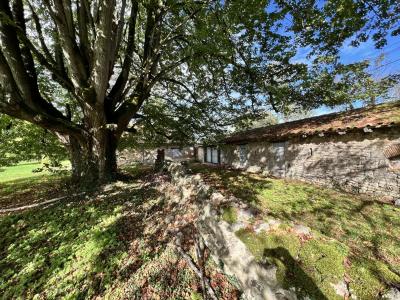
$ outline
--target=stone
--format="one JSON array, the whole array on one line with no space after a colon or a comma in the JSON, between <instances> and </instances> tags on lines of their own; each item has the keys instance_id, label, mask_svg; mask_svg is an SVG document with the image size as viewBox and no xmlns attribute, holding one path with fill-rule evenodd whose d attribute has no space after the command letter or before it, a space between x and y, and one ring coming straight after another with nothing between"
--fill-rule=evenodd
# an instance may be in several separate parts
<instances>
[{"instance_id":1,"label":"stone","mask_svg":"<svg viewBox=\"0 0 400 300\"><path fill-rule=\"evenodd\" d=\"M284 294L289 296L289 293L285 293L280 286L276 278L276 269L268 269L263 265L259 264L243 242L236 236L227 222L214 219L208 219L208 222L204 223L200 228L200 232L207 246L212 253L213 257L217 257L217 261L222 261L223 269L224 272L235 277L243 292L243 299L262 300L269 299L274 300L283 299L276 294ZM292 300L297 298L288 297L287 299Z\"/></svg>"},{"instance_id":2,"label":"stone","mask_svg":"<svg viewBox=\"0 0 400 300\"><path fill-rule=\"evenodd\" d=\"M165 222L169 224L170 223L173 221L174 217L170 215L165 218Z\"/></svg>"},{"instance_id":3,"label":"stone","mask_svg":"<svg viewBox=\"0 0 400 300\"><path fill-rule=\"evenodd\" d=\"M238 212L238 221L241 221L247 223L250 219L254 217L255 215L253 211L254 210L248 209L239 209Z\"/></svg>"},{"instance_id":4,"label":"stone","mask_svg":"<svg viewBox=\"0 0 400 300\"><path fill-rule=\"evenodd\" d=\"M262 172L262 175L265 176L270 176L271 174L270 169L269 171L266 167Z\"/></svg>"},{"instance_id":5,"label":"stone","mask_svg":"<svg viewBox=\"0 0 400 300\"><path fill-rule=\"evenodd\" d=\"M235 232L246 227L246 225L242 222L237 222L235 223L234 223L230 225L230 229L234 232Z\"/></svg>"},{"instance_id":6,"label":"stone","mask_svg":"<svg viewBox=\"0 0 400 300\"><path fill-rule=\"evenodd\" d=\"M281 221L274 219L269 219L268 222L267 222L271 230L272 229L276 229L281 225Z\"/></svg>"},{"instance_id":7,"label":"stone","mask_svg":"<svg viewBox=\"0 0 400 300\"><path fill-rule=\"evenodd\" d=\"M299 235L310 235L311 233L311 231L309 227L299 224L298 224L294 226L293 229L294 232Z\"/></svg>"},{"instance_id":8,"label":"stone","mask_svg":"<svg viewBox=\"0 0 400 300\"><path fill-rule=\"evenodd\" d=\"M229 195L228 202L237 202L240 200L238 198L232 195L230 197Z\"/></svg>"},{"instance_id":9,"label":"stone","mask_svg":"<svg viewBox=\"0 0 400 300\"><path fill-rule=\"evenodd\" d=\"M330 283L331 287L332 286L336 293L338 295L345 298L346 297L348 297L350 293L349 292L348 287L346 283L347 282L341 281L336 284Z\"/></svg>"},{"instance_id":10,"label":"stone","mask_svg":"<svg viewBox=\"0 0 400 300\"><path fill-rule=\"evenodd\" d=\"M168 166L168 170L171 174L174 179L184 176L186 173L186 166L182 165L181 163L173 162Z\"/></svg>"},{"instance_id":11,"label":"stone","mask_svg":"<svg viewBox=\"0 0 400 300\"><path fill-rule=\"evenodd\" d=\"M394 199L394 204L395 206L399 206L400 208L400 198L395 200Z\"/></svg>"},{"instance_id":12,"label":"stone","mask_svg":"<svg viewBox=\"0 0 400 300\"><path fill-rule=\"evenodd\" d=\"M205 206L204 204L203 210L203 214L201 215L201 219L204 220L207 218L210 218L212 216L211 213L211 206L208 202Z\"/></svg>"},{"instance_id":13,"label":"stone","mask_svg":"<svg viewBox=\"0 0 400 300\"><path fill-rule=\"evenodd\" d=\"M254 231L258 234L262 231L269 231L271 226L267 223L261 223L259 224L254 227Z\"/></svg>"},{"instance_id":14,"label":"stone","mask_svg":"<svg viewBox=\"0 0 400 300\"><path fill-rule=\"evenodd\" d=\"M275 294L276 298L279 300L286 300L290 299L293 300L297 300L298 298L294 290L285 290L281 288L282 289L278 289L278 290ZM308 298L307 297L307 296L301 299L306 300L312 300Z\"/></svg>"},{"instance_id":15,"label":"stone","mask_svg":"<svg viewBox=\"0 0 400 300\"><path fill-rule=\"evenodd\" d=\"M252 166L248 167L246 171L250 173L260 173L262 171L261 167L257 166Z\"/></svg>"},{"instance_id":16,"label":"stone","mask_svg":"<svg viewBox=\"0 0 400 300\"><path fill-rule=\"evenodd\" d=\"M203 184L199 184L199 185L197 189L197 199L201 201L208 199L209 195L209 191L210 191L209 187Z\"/></svg>"},{"instance_id":17,"label":"stone","mask_svg":"<svg viewBox=\"0 0 400 300\"><path fill-rule=\"evenodd\" d=\"M219 192L214 192L213 194L212 192L210 199L213 204L217 205L223 202L225 202L225 197Z\"/></svg>"},{"instance_id":18,"label":"stone","mask_svg":"<svg viewBox=\"0 0 400 300\"><path fill-rule=\"evenodd\" d=\"M400 290L396 288L390 288L382 297L382 299L391 300L399 300L400 298Z\"/></svg>"},{"instance_id":19,"label":"stone","mask_svg":"<svg viewBox=\"0 0 400 300\"><path fill-rule=\"evenodd\" d=\"M103 187L103 192L108 192L112 190L113 190L114 186L114 184L108 184L104 186Z\"/></svg>"}]
</instances>

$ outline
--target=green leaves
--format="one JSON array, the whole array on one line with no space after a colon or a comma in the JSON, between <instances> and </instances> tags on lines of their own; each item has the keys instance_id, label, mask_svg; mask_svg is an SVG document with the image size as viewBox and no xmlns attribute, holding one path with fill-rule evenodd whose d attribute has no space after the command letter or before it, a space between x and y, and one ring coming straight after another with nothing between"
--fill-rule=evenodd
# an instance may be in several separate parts
<instances>
[{"instance_id":1,"label":"green leaves","mask_svg":"<svg viewBox=\"0 0 400 300\"><path fill-rule=\"evenodd\" d=\"M49 160L49 165L52 165L66 158L66 151L53 134L25 121L17 120L5 115L0 114L0 166L6 166L15 164L22 161L39 160L46 158Z\"/></svg>"},{"instance_id":2,"label":"green leaves","mask_svg":"<svg viewBox=\"0 0 400 300\"><path fill-rule=\"evenodd\" d=\"M115 140L119 139L124 131L137 132L125 138L155 144L168 142L187 143L206 139L213 139L233 128L250 125L256 120L262 120L269 110L287 114L293 110L306 111L322 105L332 106L351 103L355 100L369 101L387 95L387 90L398 80L394 76L377 81L367 74L365 64L343 66L339 64L338 51L344 42L357 46L372 39L377 47L385 45L387 35L400 35L400 8L396 0L367 1L347 0L290 0L206 1L127 1L125 10L120 0L108 9L98 9L92 1L79 1L64 8L67 14L55 16L58 12L45 0L30 0L31 8L26 7L26 39L18 40L18 47L26 49L26 42L31 41L29 53L22 54L23 64L18 61L18 67L29 73L37 73L37 80L29 87L40 95L38 105L28 97L20 99L26 106L18 106L16 99L7 98L14 107L0 105L2 112L33 122L65 136L74 136L83 143L80 147L96 144L84 140L92 138L97 126L116 125ZM9 84L0 83L9 96L17 97L30 93L18 93L13 87L23 86L13 82L16 77L7 71ZM100 34L105 21L110 21L109 11L116 11L113 17L117 35ZM305 60L296 61L298 52L310 48L310 54ZM97 39L107 39L100 44L115 46L113 51L104 51ZM102 80L98 86L93 77L82 74L94 74ZM37 115L43 115L42 109L51 116L37 120ZM30 69L25 69L31 62L30 55L36 64ZM9 69L9 61L3 60L4 71ZM59 1L55 1L58 6L65 6Z\"/></svg>"},{"instance_id":3,"label":"green leaves","mask_svg":"<svg viewBox=\"0 0 400 300\"><path fill-rule=\"evenodd\" d=\"M370 38L374 41L377 48L381 48L386 45L388 35L396 36L400 34L400 8L397 1L393 0L367 1L343 0L327 0L322 2L312 1L302 1L296 0L287 2L277 0L280 6L289 8L287 13L292 16L294 20L292 28L302 46L313 45L315 53L326 52L335 53L346 39L350 39L352 45L357 46L366 41Z\"/></svg>"}]
</instances>

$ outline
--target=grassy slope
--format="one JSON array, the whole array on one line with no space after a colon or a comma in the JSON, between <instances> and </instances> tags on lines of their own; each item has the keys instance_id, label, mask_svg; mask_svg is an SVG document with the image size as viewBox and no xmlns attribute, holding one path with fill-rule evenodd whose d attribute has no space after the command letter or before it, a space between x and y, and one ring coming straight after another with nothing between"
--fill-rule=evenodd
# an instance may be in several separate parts
<instances>
[{"instance_id":1,"label":"grassy slope","mask_svg":"<svg viewBox=\"0 0 400 300\"><path fill-rule=\"evenodd\" d=\"M32 172L42 167L42 164L39 162L24 162L26 163L21 163L14 166L0 168L0 183L2 183L10 181L14 181L20 179L24 180L30 178L45 176L50 175L49 171L36 172ZM62 163L64 167L68 167L70 162L66 161Z\"/></svg>"},{"instance_id":2,"label":"grassy slope","mask_svg":"<svg viewBox=\"0 0 400 300\"><path fill-rule=\"evenodd\" d=\"M37 162L32 162L34 163L23 163L13 166L2 168L0 171L0 182L4 182L11 181L19 179L25 179L31 177L36 177L44 175L45 172L32 172L32 170L36 169L42 166L41 165L41 164Z\"/></svg>"},{"instance_id":3,"label":"grassy slope","mask_svg":"<svg viewBox=\"0 0 400 300\"><path fill-rule=\"evenodd\" d=\"M129 183L117 183L102 191L98 191L85 197L61 201L54 205L7 216L0 216L0 298L9 299L43 299L79 299L96 298L119 299L123 298L136 299L190 299L199 295L200 284L197 278L168 243L157 242L166 229L154 230L162 223L154 215L165 215L163 200L154 189L145 189L134 181ZM0 183L0 206L4 205L3 199L23 197L34 198L43 197L47 194L52 195L52 189L59 190L62 180L44 176L39 178L21 178L15 182ZM208 271L218 292L229 299L229 295L235 295L236 291L209 261ZM132 171L138 179L141 176L137 169ZM150 219L146 216L154 214Z\"/></svg>"},{"instance_id":4,"label":"grassy slope","mask_svg":"<svg viewBox=\"0 0 400 300\"><path fill-rule=\"evenodd\" d=\"M379 293L383 292L389 283L400 283L400 209L388 204L380 203L369 199L314 186L306 183L261 177L256 175L247 175L232 171L210 170L199 168L196 171L205 172L209 182L255 206L261 210L261 217L266 221L272 218L282 220L283 224L274 232L256 234L251 230L241 230L238 234L258 259L278 266L278 276L285 287L296 286L300 294L312 296L317 299L323 298L340 299L334 292L331 283L335 283L346 278L352 291L361 299L376 299ZM292 231L292 224L301 224L311 227L313 235L312 239L299 238ZM235 217L235 212L229 209L223 215L230 223Z\"/></svg>"}]
</instances>

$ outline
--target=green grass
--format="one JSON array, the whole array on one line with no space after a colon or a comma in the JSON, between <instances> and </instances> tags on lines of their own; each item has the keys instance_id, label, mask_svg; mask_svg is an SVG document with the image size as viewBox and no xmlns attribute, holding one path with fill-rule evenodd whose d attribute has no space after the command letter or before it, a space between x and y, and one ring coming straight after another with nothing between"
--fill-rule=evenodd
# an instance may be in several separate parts
<instances>
[{"instance_id":1,"label":"green grass","mask_svg":"<svg viewBox=\"0 0 400 300\"><path fill-rule=\"evenodd\" d=\"M229 223L232 224L236 222L238 217L236 209L232 207L224 207L223 210L222 216L223 220L224 220Z\"/></svg>"},{"instance_id":2,"label":"green grass","mask_svg":"<svg viewBox=\"0 0 400 300\"><path fill-rule=\"evenodd\" d=\"M2 271L0 275L0 292L4 298L32 298L41 295L45 292L46 298L74 298L91 297L100 293L110 287L117 275L114 269L119 265L126 255L122 242L118 238L118 226L122 216L122 206L111 202L94 202L85 204L73 203L66 206L61 204L42 210L29 211L24 213L0 218L0 267Z\"/></svg>"},{"instance_id":3,"label":"green grass","mask_svg":"<svg viewBox=\"0 0 400 300\"><path fill-rule=\"evenodd\" d=\"M132 169L132 173L134 177L133 181L113 183L103 191L99 189L81 197L62 200L50 206L44 206L9 215L0 215L0 299L189 299L198 295L200 290L200 281L176 251L170 240L175 234L169 234L164 237L168 223L163 220L171 213L172 209L159 192L152 187L144 187L139 184L148 173L148 169L138 170ZM65 190L63 178L52 176L22 178L0 184L0 208L21 201L26 204L53 197L53 192L63 190L63 195L79 192L75 190ZM237 291L209 260L207 271L214 283L218 295L234 295Z\"/></svg>"},{"instance_id":4,"label":"green grass","mask_svg":"<svg viewBox=\"0 0 400 300\"><path fill-rule=\"evenodd\" d=\"M340 299L335 294L330 284L348 278L351 291L360 299L375 299L392 284L398 284L400 280L400 209L388 204L382 203L366 197L343 193L301 182L271 178L225 170L205 168L201 166L193 166L194 171L203 173L208 182L221 189L238 197L261 211L261 218L267 220L271 218L282 220L282 224L280 230L258 235L251 231L240 231L238 234L250 249L260 260L272 262L278 266L278 276L284 286L295 286L301 295L309 294L318 300L322 295L329 299ZM293 234L291 230L292 224L304 224L312 229L312 239L303 239ZM236 213L229 210L229 216ZM279 256L286 259L279 260Z\"/></svg>"},{"instance_id":5,"label":"green grass","mask_svg":"<svg viewBox=\"0 0 400 300\"><path fill-rule=\"evenodd\" d=\"M257 259L265 264L274 264L277 268L277 278L284 288L288 289L295 288L298 296L302 299L308 296L312 299L343 299L336 294L332 288L331 283L335 284L343 280L345 269L343 262L348 252L348 248L343 244L336 241L327 241L320 237L316 237L306 241L302 241L292 232L280 229L273 232L256 234L249 230L242 230L237 232L238 237L244 242Z\"/></svg>"},{"instance_id":6,"label":"green grass","mask_svg":"<svg viewBox=\"0 0 400 300\"><path fill-rule=\"evenodd\" d=\"M24 162L26 163L21 163L14 166L0 168L0 183L8 182L23 179L38 177L51 175L50 171L34 172L33 171L38 169L42 167L42 164L39 162ZM70 163L66 161L62 163L64 167L68 167Z\"/></svg>"}]
</instances>

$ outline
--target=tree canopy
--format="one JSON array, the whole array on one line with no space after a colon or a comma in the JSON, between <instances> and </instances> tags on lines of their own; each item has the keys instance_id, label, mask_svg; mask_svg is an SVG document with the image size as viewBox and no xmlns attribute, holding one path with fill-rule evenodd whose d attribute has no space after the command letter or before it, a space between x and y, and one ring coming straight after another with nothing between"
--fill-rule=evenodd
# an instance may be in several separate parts
<instances>
[{"instance_id":1,"label":"tree canopy","mask_svg":"<svg viewBox=\"0 0 400 300\"><path fill-rule=\"evenodd\" d=\"M399 35L400 9L396 0L365 1L347 0L305 1L301 0L227 1L197 0L193 1L149 0L2 0L0 6L0 112L35 124L56 134L69 151L75 178L110 179L116 171L116 149L124 132L150 133L168 139L190 139L253 118L268 109L283 111L294 105L307 110L324 104L334 105L349 101L352 95L348 74L360 69L360 65L343 66L338 59L338 50L348 38L356 45L372 38L378 47L384 47L388 34ZM310 64L296 63L294 59L300 47L311 47Z\"/></svg>"}]
</instances>

